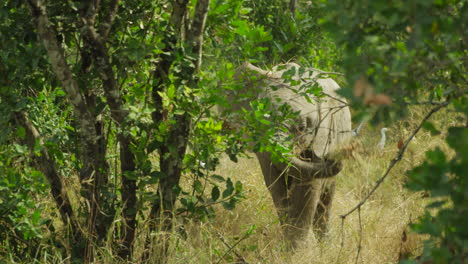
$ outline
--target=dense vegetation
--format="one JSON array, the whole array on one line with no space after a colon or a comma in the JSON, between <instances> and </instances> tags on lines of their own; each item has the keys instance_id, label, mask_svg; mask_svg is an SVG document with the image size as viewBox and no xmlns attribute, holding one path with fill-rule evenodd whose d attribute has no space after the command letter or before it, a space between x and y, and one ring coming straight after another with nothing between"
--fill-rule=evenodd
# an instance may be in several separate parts
<instances>
[{"instance_id":1,"label":"dense vegetation","mask_svg":"<svg viewBox=\"0 0 468 264\"><path fill-rule=\"evenodd\" d=\"M269 113L263 101L252 103L253 112L242 112L242 118L249 125L243 130L235 130L213 109L226 105L225 92L241 88L234 77L236 67L246 60L264 68L289 61L297 61L303 66L344 73L342 93L349 99L355 121L369 120L374 125L406 120L416 106L425 113L411 123L403 123L399 128L411 131L401 142L391 167L400 161L414 135L422 128L445 139L450 148L438 147L428 150L424 161L407 172L406 188L431 198L426 211L411 227L414 231L429 235L423 251L399 259L411 263L464 263L467 256L468 183L465 170L468 166L467 37L468 7L464 1L424 0L397 1L197 0L151 1L85 0L79 1L7 0L0 3L0 245L0 261L26 263L53 262L146 261L165 263L171 242L191 235L183 226L190 221L202 223L215 221L218 204L226 210L233 210L246 196L242 179L235 179L217 170L224 152L234 162L254 148L280 154L289 152L288 146L274 139L275 130L268 115L277 123L289 118L295 113ZM431 115L441 110L446 111L449 122L430 122ZM253 233L255 227L253 222L239 241ZM236 252L233 245L228 252Z\"/></svg>"}]
</instances>

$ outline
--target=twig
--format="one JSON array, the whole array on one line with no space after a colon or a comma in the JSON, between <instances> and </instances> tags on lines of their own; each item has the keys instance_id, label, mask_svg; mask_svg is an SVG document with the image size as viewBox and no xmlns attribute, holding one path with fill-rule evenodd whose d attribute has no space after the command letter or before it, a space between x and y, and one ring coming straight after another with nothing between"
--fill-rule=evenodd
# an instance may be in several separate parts
<instances>
[{"instance_id":1,"label":"twig","mask_svg":"<svg viewBox=\"0 0 468 264\"><path fill-rule=\"evenodd\" d=\"M422 120L418 126L413 132L399 151L394 159L392 159L387 169L382 177L377 180L374 186L364 199L363 199L353 208L346 213L339 216L344 220L345 218L356 210L361 208L366 202L369 198L377 189L380 185L386 178L395 165L402 159L403 155L407 148L409 144L417 133L418 133L424 123L435 113L448 105L449 101L445 101L432 109Z\"/></svg>"},{"instance_id":2,"label":"twig","mask_svg":"<svg viewBox=\"0 0 468 264\"><path fill-rule=\"evenodd\" d=\"M227 254L232 250L237 257L237 258L241 260L241 263L245 264L249 264L248 263L243 256L239 254L235 248L240 242L244 240L250 236L250 234L246 234L232 245L232 246L227 243L224 239L221 234L217 233L219 238L228 249L218 261L217 264L221 263L221 262Z\"/></svg>"},{"instance_id":3,"label":"twig","mask_svg":"<svg viewBox=\"0 0 468 264\"><path fill-rule=\"evenodd\" d=\"M359 256L362 248L362 229L361 212L361 208L358 209L358 213L359 231L359 239L357 253L355 263L357 264L359 260Z\"/></svg>"}]
</instances>

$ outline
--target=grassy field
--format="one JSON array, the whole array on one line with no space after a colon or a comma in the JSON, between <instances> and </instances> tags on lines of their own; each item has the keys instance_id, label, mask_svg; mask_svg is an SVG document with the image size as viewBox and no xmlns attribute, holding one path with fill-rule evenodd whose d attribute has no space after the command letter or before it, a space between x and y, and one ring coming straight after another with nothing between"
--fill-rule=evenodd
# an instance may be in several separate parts
<instances>
[{"instance_id":1,"label":"grassy field","mask_svg":"<svg viewBox=\"0 0 468 264\"><path fill-rule=\"evenodd\" d=\"M407 139L427 111L420 108L414 108L408 119L389 125L388 138L385 149L381 150L376 146L380 139L380 127L364 126L361 133L353 142L354 149L346 159L343 170L337 177L337 185L328 237L319 243L311 232L296 251L286 249L277 215L269 193L264 183L260 168L256 158L242 158L236 163L232 162L226 157L221 157L221 165L216 173L240 181L244 184L245 198L231 211L224 210L221 206L216 207L216 217L206 222L192 222L184 223L185 237L176 232L171 237L171 244L166 262L172 264L197 263L270 263L274 264L329 263L397 263L400 255L417 256L421 253L423 237L411 232L408 225L416 220L428 202L423 193L413 193L403 187L406 180L405 172L424 160L424 153L429 149L439 147L449 154L444 138L444 130L439 136L432 136L427 132L422 130L410 144L403 158L394 168L383 183L364 205L359 213L355 212L342 221L340 215L345 214L366 196L386 170L391 160L396 157L399 139ZM142 250L148 231L141 222L135 245L135 259L133 263L141 263ZM99 249L96 263L118 263L109 242L109 246ZM447 127L458 121L445 110L434 116L436 126L440 128ZM38 263L66 263L60 253L44 256ZM0 259L0 263L26 263L14 261L17 256L11 256L9 262ZM50 212L55 210L53 200L39 202L49 204ZM46 237L42 248L51 248ZM187 176L182 184L191 185ZM150 255L153 260L158 258L157 252ZM61 232L48 235L60 238ZM182 228L182 223L176 223L176 229ZM78 184L68 183L70 189ZM57 223L57 230L64 229Z\"/></svg>"},{"instance_id":2,"label":"grassy field","mask_svg":"<svg viewBox=\"0 0 468 264\"><path fill-rule=\"evenodd\" d=\"M345 162L344 170L337 176L337 191L334 202L331 221L331 230L326 241L318 242L311 233L301 247L294 252L285 249L277 216L268 191L265 186L258 162L253 158L243 158L237 164L223 158L219 174L243 181L246 199L231 212L217 207L217 217L210 223L192 223L187 225L188 239L176 239L171 250L169 263L242 263L242 260L249 263L397 263L400 255L416 256L420 253L424 237L411 233L407 224L415 221L422 212L427 201L421 193L414 193L404 189L405 172L423 160L425 151L438 146L447 151L442 135L434 137L422 130L410 145L404 157L391 172L385 181L363 207L360 213L361 223L357 210L343 221L339 215L346 213L358 203L373 187L377 179L381 177L392 159L396 156L398 141L408 137L426 112L419 108L414 110L408 120L396 123L389 127L387 144L384 150L380 150L376 146L380 138L380 130L366 125L356 141L356 149ZM435 116L441 126L453 121L442 118L445 113L440 113ZM255 231L250 235L246 232L253 227ZM361 250L357 249L361 240Z\"/></svg>"}]
</instances>

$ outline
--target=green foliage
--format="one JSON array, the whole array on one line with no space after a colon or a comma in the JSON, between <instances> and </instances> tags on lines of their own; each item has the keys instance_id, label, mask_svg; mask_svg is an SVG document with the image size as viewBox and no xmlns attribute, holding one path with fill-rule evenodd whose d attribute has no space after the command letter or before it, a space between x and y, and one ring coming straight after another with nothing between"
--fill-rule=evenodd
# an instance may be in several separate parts
<instances>
[{"instance_id":1,"label":"green foliage","mask_svg":"<svg viewBox=\"0 0 468 264\"><path fill-rule=\"evenodd\" d=\"M24 168L25 161L24 154L28 152L27 148L22 145L15 144L8 147L4 146L0 148L0 186L0 235L1 247L10 249L9 255L2 250L0 254L0 258L5 259L10 257L16 261L21 261L16 257L23 256L34 256L40 248L43 237L44 239L43 229L48 227L54 229L51 225L51 219L44 217L42 212L44 208L44 204L38 204L37 201L45 198L48 190L48 186L41 172L28 168ZM22 135L20 131L19 136Z\"/></svg>"},{"instance_id":2,"label":"green foliage","mask_svg":"<svg viewBox=\"0 0 468 264\"><path fill-rule=\"evenodd\" d=\"M468 7L465 1L415 1L328 1L327 6L331 11L323 22L324 26L333 33L334 37L345 49L343 63L350 87L342 92L352 99L356 108L373 113L374 121L389 121L405 116L408 105L415 103L437 104L443 102L450 102L449 107L460 113L462 119L466 119L467 78L466 69L466 18ZM426 152L426 161L409 172L408 188L415 191L424 191L436 199L427 208L426 212L412 228L417 232L430 235L419 263L464 263L468 254L467 245L468 234L465 222L468 218L466 166L468 155L466 151L468 136L466 127L456 126L448 128L447 143L456 152L453 157L449 156L439 148ZM351 97L353 91L355 96L359 96L362 86L358 80L369 80L369 85L365 88L369 94L383 93L389 96L397 107L381 107L367 108L358 102L363 98ZM422 126L434 135L442 133L431 123L427 122Z\"/></svg>"},{"instance_id":3,"label":"green foliage","mask_svg":"<svg viewBox=\"0 0 468 264\"><path fill-rule=\"evenodd\" d=\"M406 114L406 105L421 101L425 102L440 101L450 95L458 97L466 91L466 63L464 63L466 51L463 47L467 46L465 17L467 13L467 6L465 1L393 1L389 3L385 1L328 1L327 5L329 10L327 18L323 20L323 24L333 35L337 42L345 48L343 63L348 81L351 88L361 78L368 80L374 89L373 93L384 93L392 99L394 103L404 107L386 108L380 109L374 120L382 120L401 117ZM353 89L347 89L343 91L350 99ZM356 109L361 105L355 104Z\"/></svg>"},{"instance_id":4,"label":"green foliage","mask_svg":"<svg viewBox=\"0 0 468 264\"><path fill-rule=\"evenodd\" d=\"M305 65L330 70L338 66L335 63L339 56L334 43L329 38L326 32L322 30L319 21L327 11L324 1L312 1L307 3L299 1L299 5L294 14L290 12L288 6L290 1L280 0L260 0L258 1L245 1L245 6L249 13L248 20L256 25L260 25L271 34L271 40L263 44L267 51L261 59L261 63L270 64L275 64L282 63L293 60L297 60Z\"/></svg>"},{"instance_id":5,"label":"green foliage","mask_svg":"<svg viewBox=\"0 0 468 264\"><path fill-rule=\"evenodd\" d=\"M62 181L71 182L62 191L78 195L71 205L79 225L83 227L91 214L90 204L97 203L103 219L95 228L104 230L102 239L121 239L133 215L136 222L149 220L147 211L161 204L163 199L177 197L178 207L173 210L179 217L207 221L214 218L217 206L231 211L244 197L243 184L217 174L220 154L226 153L233 162L249 150L271 152L273 160L284 160L290 151L292 139L288 130L297 115L286 105L265 99L253 100L254 94L245 92L236 72L237 65L247 61L266 67L293 60L304 65L335 71L340 58L350 87L364 75L376 92L388 94L399 107L378 109L376 119L403 116L406 105L422 99L429 102L451 101L451 107L466 115L466 37L466 4L461 1L325 1L301 1L294 14L288 11L287 0L212 0L205 30L201 70L197 69L198 54L183 36L192 25L184 24L177 29L172 14L176 1L119 1L118 11L100 56L96 52L99 43L89 42L82 16L86 15L86 1L45 1L52 35L56 39L68 66L83 99L95 132L95 146L86 145L86 123L79 119L79 110L72 103L70 92L51 66L53 60L40 39L29 2L7 0L0 4L0 167L0 242L20 262L41 251L44 242L66 255L64 248L78 241L61 242L64 238L42 241L57 228L70 224L53 222L43 216L53 205L49 200L51 187L36 161L47 153L51 161L47 168L55 168ZM430 205L438 210L436 215L427 214L415 227L419 232L431 234L438 250L426 248L425 255L439 261L454 260L465 254L466 229L461 225L466 216L466 184L463 169L466 165L466 129L457 127L449 130L448 142L457 154L453 158L437 149L427 153L427 162L411 171L410 189L426 191L442 200ZM292 68L282 76L300 96L321 95L316 86L302 86L290 77L305 70ZM28 145L28 131L15 116L22 112L27 113L41 140ZM92 25L98 32L102 30L111 1L100 1L102 6ZM238 105L248 102L246 107L227 113L217 113L214 108L231 108L227 94L235 94ZM182 23L189 23L195 18L195 1L190 1ZM135 184L136 197L132 208L125 208L129 203L127 181ZM88 167L94 167L93 175L102 175L101 179L89 180L86 176ZM123 229L107 235L112 222ZM430 122L423 126L434 134L440 133ZM100 155L93 160L88 155L91 147ZM110 79L115 80L116 90L108 92ZM243 124L242 128L232 127L231 119ZM118 98L121 109L115 109L114 95ZM367 111L366 107L353 101L357 109ZM252 226L243 236L250 236L256 226ZM353 89L345 89L344 94L351 95ZM177 164L171 170L163 166ZM160 189L169 182L168 189Z\"/></svg>"},{"instance_id":6,"label":"green foliage","mask_svg":"<svg viewBox=\"0 0 468 264\"><path fill-rule=\"evenodd\" d=\"M448 132L447 141L448 145L455 151L455 155L450 159L439 148L426 152L426 161L409 172L410 181L406 184L408 188L415 191L419 191L423 190L429 193L430 197L436 198L427 207L426 214L419 219L418 223L412 225L412 229L419 233L430 235L431 238L425 242L425 246L421 261L434 261L434 263L464 263L468 253L468 249L466 243L468 236L468 229L466 225L466 219L468 219L468 191L468 181L466 175L466 169L468 166L468 130L464 127L451 127ZM436 210L434 214L429 213L435 209Z\"/></svg>"},{"instance_id":7,"label":"green foliage","mask_svg":"<svg viewBox=\"0 0 468 264\"><path fill-rule=\"evenodd\" d=\"M209 50L205 54L209 62L212 58L225 60L229 63L235 63L247 61L261 65L271 65L293 61L297 61L306 66L315 67L327 70L336 70L336 61L340 58L340 54L334 43L319 24L319 20L324 17L326 11L324 1L315 1L304 4L300 4L294 15L287 11L289 1L279 0L242 1L238 0L220 0L211 2L211 10L208 20L208 31L211 37L208 41Z\"/></svg>"}]
</instances>

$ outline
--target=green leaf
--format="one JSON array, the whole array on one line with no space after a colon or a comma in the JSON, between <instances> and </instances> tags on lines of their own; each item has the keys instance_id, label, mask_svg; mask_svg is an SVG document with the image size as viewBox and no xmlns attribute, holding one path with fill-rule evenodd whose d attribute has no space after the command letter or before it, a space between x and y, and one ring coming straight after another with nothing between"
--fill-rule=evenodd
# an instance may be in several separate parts
<instances>
[{"instance_id":1,"label":"green leaf","mask_svg":"<svg viewBox=\"0 0 468 264\"><path fill-rule=\"evenodd\" d=\"M214 174L216 175L211 175L210 178L218 182L224 182L225 180L225 178L219 175Z\"/></svg>"},{"instance_id":2,"label":"green leaf","mask_svg":"<svg viewBox=\"0 0 468 264\"><path fill-rule=\"evenodd\" d=\"M66 93L61 89L57 89L56 91L55 89L55 94L57 97L61 97L66 96Z\"/></svg>"},{"instance_id":3,"label":"green leaf","mask_svg":"<svg viewBox=\"0 0 468 264\"><path fill-rule=\"evenodd\" d=\"M150 173L150 176L154 179L158 180L161 179L166 178L166 174L164 172L158 171L154 171Z\"/></svg>"},{"instance_id":4,"label":"green leaf","mask_svg":"<svg viewBox=\"0 0 468 264\"><path fill-rule=\"evenodd\" d=\"M446 204L448 202L444 200L442 201L437 201L433 202L426 206L426 208L438 208Z\"/></svg>"},{"instance_id":5,"label":"green leaf","mask_svg":"<svg viewBox=\"0 0 468 264\"><path fill-rule=\"evenodd\" d=\"M425 122L424 122L422 126L423 128L431 133L431 135L439 135L441 132L438 130L436 128L433 123L427 121Z\"/></svg>"},{"instance_id":6,"label":"green leaf","mask_svg":"<svg viewBox=\"0 0 468 264\"><path fill-rule=\"evenodd\" d=\"M217 186L213 186L211 193L211 198L213 201L217 201L219 199L220 195L220 191L218 187Z\"/></svg>"},{"instance_id":7,"label":"green leaf","mask_svg":"<svg viewBox=\"0 0 468 264\"><path fill-rule=\"evenodd\" d=\"M26 135L26 131L24 127L22 126L18 126L17 129L16 133L17 135L20 139L24 139Z\"/></svg>"},{"instance_id":8,"label":"green leaf","mask_svg":"<svg viewBox=\"0 0 468 264\"><path fill-rule=\"evenodd\" d=\"M235 200L232 199L227 202L222 202L222 205L224 209L229 210L233 210L235 208L235 204L236 204Z\"/></svg>"},{"instance_id":9,"label":"green leaf","mask_svg":"<svg viewBox=\"0 0 468 264\"><path fill-rule=\"evenodd\" d=\"M35 210L31 217L32 223L34 225L38 225L40 224L41 216L41 210L37 209L39 210Z\"/></svg>"},{"instance_id":10,"label":"green leaf","mask_svg":"<svg viewBox=\"0 0 468 264\"><path fill-rule=\"evenodd\" d=\"M252 235L252 233L253 235L257 227L254 223L253 225L250 225L248 229L245 231L245 235L248 236Z\"/></svg>"},{"instance_id":11,"label":"green leaf","mask_svg":"<svg viewBox=\"0 0 468 264\"><path fill-rule=\"evenodd\" d=\"M235 188L236 193L238 193L242 192L243 188L243 186L241 182L240 181L236 181Z\"/></svg>"},{"instance_id":12,"label":"green leaf","mask_svg":"<svg viewBox=\"0 0 468 264\"><path fill-rule=\"evenodd\" d=\"M197 193L202 194L203 194L203 185L199 180L195 180L193 186L194 189Z\"/></svg>"},{"instance_id":13,"label":"green leaf","mask_svg":"<svg viewBox=\"0 0 468 264\"><path fill-rule=\"evenodd\" d=\"M15 143L14 146L17 152L21 154L23 154L27 152L27 146L23 145L20 145Z\"/></svg>"},{"instance_id":14,"label":"green leaf","mask_svg":"<svg viewBox=\"0 0 468 264\"><path fill-rule=\"evenodd\" d=\"M222 197L225 198L231 195L234 191L234 187L231 179L229 177L226 182L226 188L223 192Z\"/></svg>"},{"instance_id":15,"label":"green leaf","mask_svg":"<svg viewBox=\"0 0 468 264\"><path fill-rule=\"evenodd\" d=\"M468 160L468 129L463 127L451 127L448 132L447 141L450 147L451 147L459 153L460 157L463 157L464 160Z\"/></svg>"},{"instance_id":16,"label":"green leaf","mask_svg":"<svg viewBox=\"0 0 468 264\"><path fill-rule=\"evenodd\" d=\"M132 171L125 171L123 174L127 179L132 180L137 180L138 178L138 176L136 172Z\"/></svg>"},{"instance_id":17,"label":"green leaf","mask_svg":"<svg viewBox=\"0 0 468 264\"><path fill-rule=\"evenodd\" d=\"M265 125L271 125L271 122L265 119L260 118L258 121L261 121L259 122Z\"/></svg>"}]
</instances>

